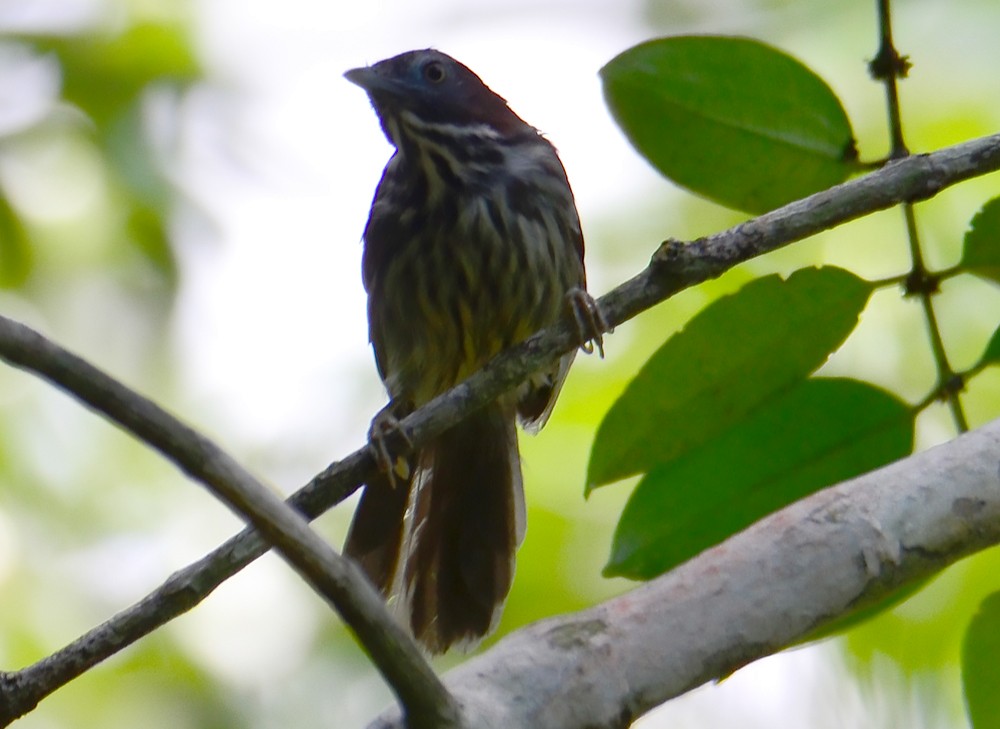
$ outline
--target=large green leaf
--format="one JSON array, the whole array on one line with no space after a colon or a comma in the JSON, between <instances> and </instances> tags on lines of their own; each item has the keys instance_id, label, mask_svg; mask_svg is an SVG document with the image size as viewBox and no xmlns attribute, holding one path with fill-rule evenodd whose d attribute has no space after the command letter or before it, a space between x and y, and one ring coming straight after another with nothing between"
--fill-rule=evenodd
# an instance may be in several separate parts
<instances>
[{"instance_id":1,"label":"large green leaf","mask_svg":"<svg viewBox=\"0 0 1000 729\"><path fill-rule=\"evenodd\" d=\"M873 469L912 452L914 411L906 403L870 385L849 379L805 379L697 449L649 472L636 488L626 506L615 534L611 557L604 573L639 579L653 578L784 506L829 485Z\"/></svg>"},{"instance_id":2,"label":"large green leaf","mask_svg":"<svg viewBox=\"0 0 1000 729\"><path fill-rule=\"evenodd\" d=\"M969 718L974 729L1000 729L1000 659L1000 591L985 597L969 625L963 641L961 658L963 687Z\"/></svg>"},{"instance_id":3,"label":"large green leaf","mask_svg":"<svg viewBox=\"0 0 1000 729\"><path fill-rule=\"evenodd\" d=\"M965 234L962 258L959 265L978 275L1000 283L1000 198L994 198L985 204L972 220L970 230Z\"/></svg>"},{"instance_id":4,"label":"large green leaf","mask_svg":"<svg viewBox=\"0 0 1000 729\"><path fill-rule=\"evenodd\" d=\"M619 54L600 71L607 105L633 145L664 175L695 192L726 205L751 212L764 212L843 181L856 167L856 154L851 127L842 105L826 83L798 61L780 51L754 40L730 37L682 36L649 41Z\"/></svg>"},{"instance_id":5,"label":"large green leaf","mask_svg":"<svg viewBox=\"0 0 1000 729\"><path fill-rule=\"evenodd\" d=\"M587 490L663 465L702 445L746 417L748 413L813 372L837 348L855 326L871 292L871 285L848 271L833 267L798 270L786 280L774 275L755 280L735 294L718 299L693 318L684 329L666 342L648 361L606 415L597 432L588 467Z\"/></svg>"}]
</instances>

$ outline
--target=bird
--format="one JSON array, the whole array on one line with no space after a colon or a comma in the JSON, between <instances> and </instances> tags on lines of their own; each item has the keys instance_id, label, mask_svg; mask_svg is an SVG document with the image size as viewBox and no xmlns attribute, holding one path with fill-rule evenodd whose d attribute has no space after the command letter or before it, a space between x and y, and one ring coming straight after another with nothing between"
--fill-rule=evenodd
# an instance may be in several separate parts
<instances>
[{"instance_id":1,"label":"bird","mask_svg":"<svg viewBox=\"0 0 1000 729\"><path fill-rule=\"evenodd\" d=\"M583 234L572 190L555 147L535 128L524 121L468 67L437 49L413 50L344 74L366 92L393 152L378 183L363 236L362 277L367 296L369 337L390 404L372 420L371 441L380 468L366 483L346 539L344 553L355 560L421 646L433 655L455 646L470 649L496 627L514 578L515 554L525 533L525 504L515 421L534 433L547 421L575 355L575 350L408 455L395 457L384 448L388 435L405 415L457 384L501 352L572 311L584 350L602 346L606 323L586 287Z\"/></svg>"}]
</instances>

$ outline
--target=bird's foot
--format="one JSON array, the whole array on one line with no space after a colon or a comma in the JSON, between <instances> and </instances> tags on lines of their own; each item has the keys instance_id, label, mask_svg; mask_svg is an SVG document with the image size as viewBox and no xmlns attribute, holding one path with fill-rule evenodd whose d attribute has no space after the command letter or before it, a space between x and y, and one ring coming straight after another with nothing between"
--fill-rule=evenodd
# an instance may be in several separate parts
<instances>
[{"instance_id":1,"label":"bird's foot","mask_svg":"<svg viewBox=\"0 0 1000 729\"><path fill-rule=\"evenodd\" d=\"M573 288L567 294L566 299L572 311L579 338L580 348L586 353L591 355L596 350L600 357L604 358L603 333L612 331L597 302L584 288Z\"/></svg>"}]
</instances>

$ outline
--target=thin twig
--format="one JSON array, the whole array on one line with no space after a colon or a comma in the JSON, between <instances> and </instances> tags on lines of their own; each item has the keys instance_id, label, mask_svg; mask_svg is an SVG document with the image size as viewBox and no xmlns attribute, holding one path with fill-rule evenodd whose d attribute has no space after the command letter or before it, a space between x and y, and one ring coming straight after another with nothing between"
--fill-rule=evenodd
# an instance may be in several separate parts
<instances>
[{"instance_id":1,"label":"thin twig","mask_svg":"<svg viewBox=\"0 0 1000 729\"><path fill-rule=\"evenodd\" d=\"M900 107L896 79L906 77L911 65L907 57L900 55L894 45L892 36L890 0L876 0L879 19L880 39L879 49L875 57L869 64L869 73L876 80L883 82L886 94L890 126L890 148L889 159L902 159L910 154L903 137Z\"/></svg>"},{"instance_id":2,"label":"thin twig","mask_svg":"<svg viewBox=\"0 0 1000 729\"><path fill-rule=\"evenodd\" d=\"M967 432L968 424L960 399L960 393L964 386L964 380L955 373L949 361L933 306L933 295L937 293L940 275L930 274L924 262L913 202L905 201L902 205L912 264L910 273L904 279L905 293L919 298L927 326L931 349L938 376L934 395L947 401L958 432ZM890 129L890 159L900 159L911 155L903 137L901 109L896 80L905 78L910 68L908 58L899 54L892 37L890 0L877 0L880 35L879 51L869 65L869 71L873 78L883 83L886 93L887 110Z\"/></svg>"},{"instance_id":3,"label":"thin twig","mask_svg":"<svg viewBox=\"0 0 1000 729\"><path fill-rule=\"evenodd\" d=\"M686 244L667 240L654 255L651 266L600 299L598 303L610 326L617 326L677 292L720 274L740 263L822 231L907 200L925 199L956 183L1000 169L1000 134L894 162L872 173L798 201L714 235ZM16 673L0 674L0 717L5 704L19 708L19 717L57 688L199 603L222 582L261 555L267 547L251 530L246 530L200 560L174 574L153 593L53 655ZM534 372L576 346L576 326L568 320L537 335L493 360L486 368L402 420L401 427L418 448L480 406L495 399ZM311 519L350 495L375 467L367 448L362 448L326 469L290 499L290 504ZM0 354L9 349L0 335Z\"/></svg>"}]
</instances>

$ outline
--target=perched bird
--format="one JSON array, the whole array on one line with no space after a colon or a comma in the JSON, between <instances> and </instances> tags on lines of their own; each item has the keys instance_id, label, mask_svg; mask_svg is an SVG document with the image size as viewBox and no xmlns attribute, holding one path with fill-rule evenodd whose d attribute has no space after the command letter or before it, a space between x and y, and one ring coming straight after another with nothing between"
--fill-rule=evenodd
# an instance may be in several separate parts
<instances>
[{"instance_id":1,"label":"perched bird","mask_svg":"<svg viewBox=\"0 0 1000 729\"><path fill-rule=\"evenodd\" d=\"M346 78L366 90L386 136L395 149L376 190L364 235L363 280L368 296L369 331L379 372L392 400L372 425L373 444L402 416L463 380L500 352L557 320L571 305L585 346L592 340L600 346L601 316L585 290L584 245L573 195L555 148L534 128L520 118L466 66L437 50L418 50L346 72ZM406 460L382 456L382 472L366 485L345 544L345 553L357 561L377 587L394 603L418 642L434 654L455 645L471 646L495 627L513 580L515 552L524 537L525 512L515 419L531 432L543 427L574 357L573 352L446 432Z\"/></svg>"}]
</instances>

